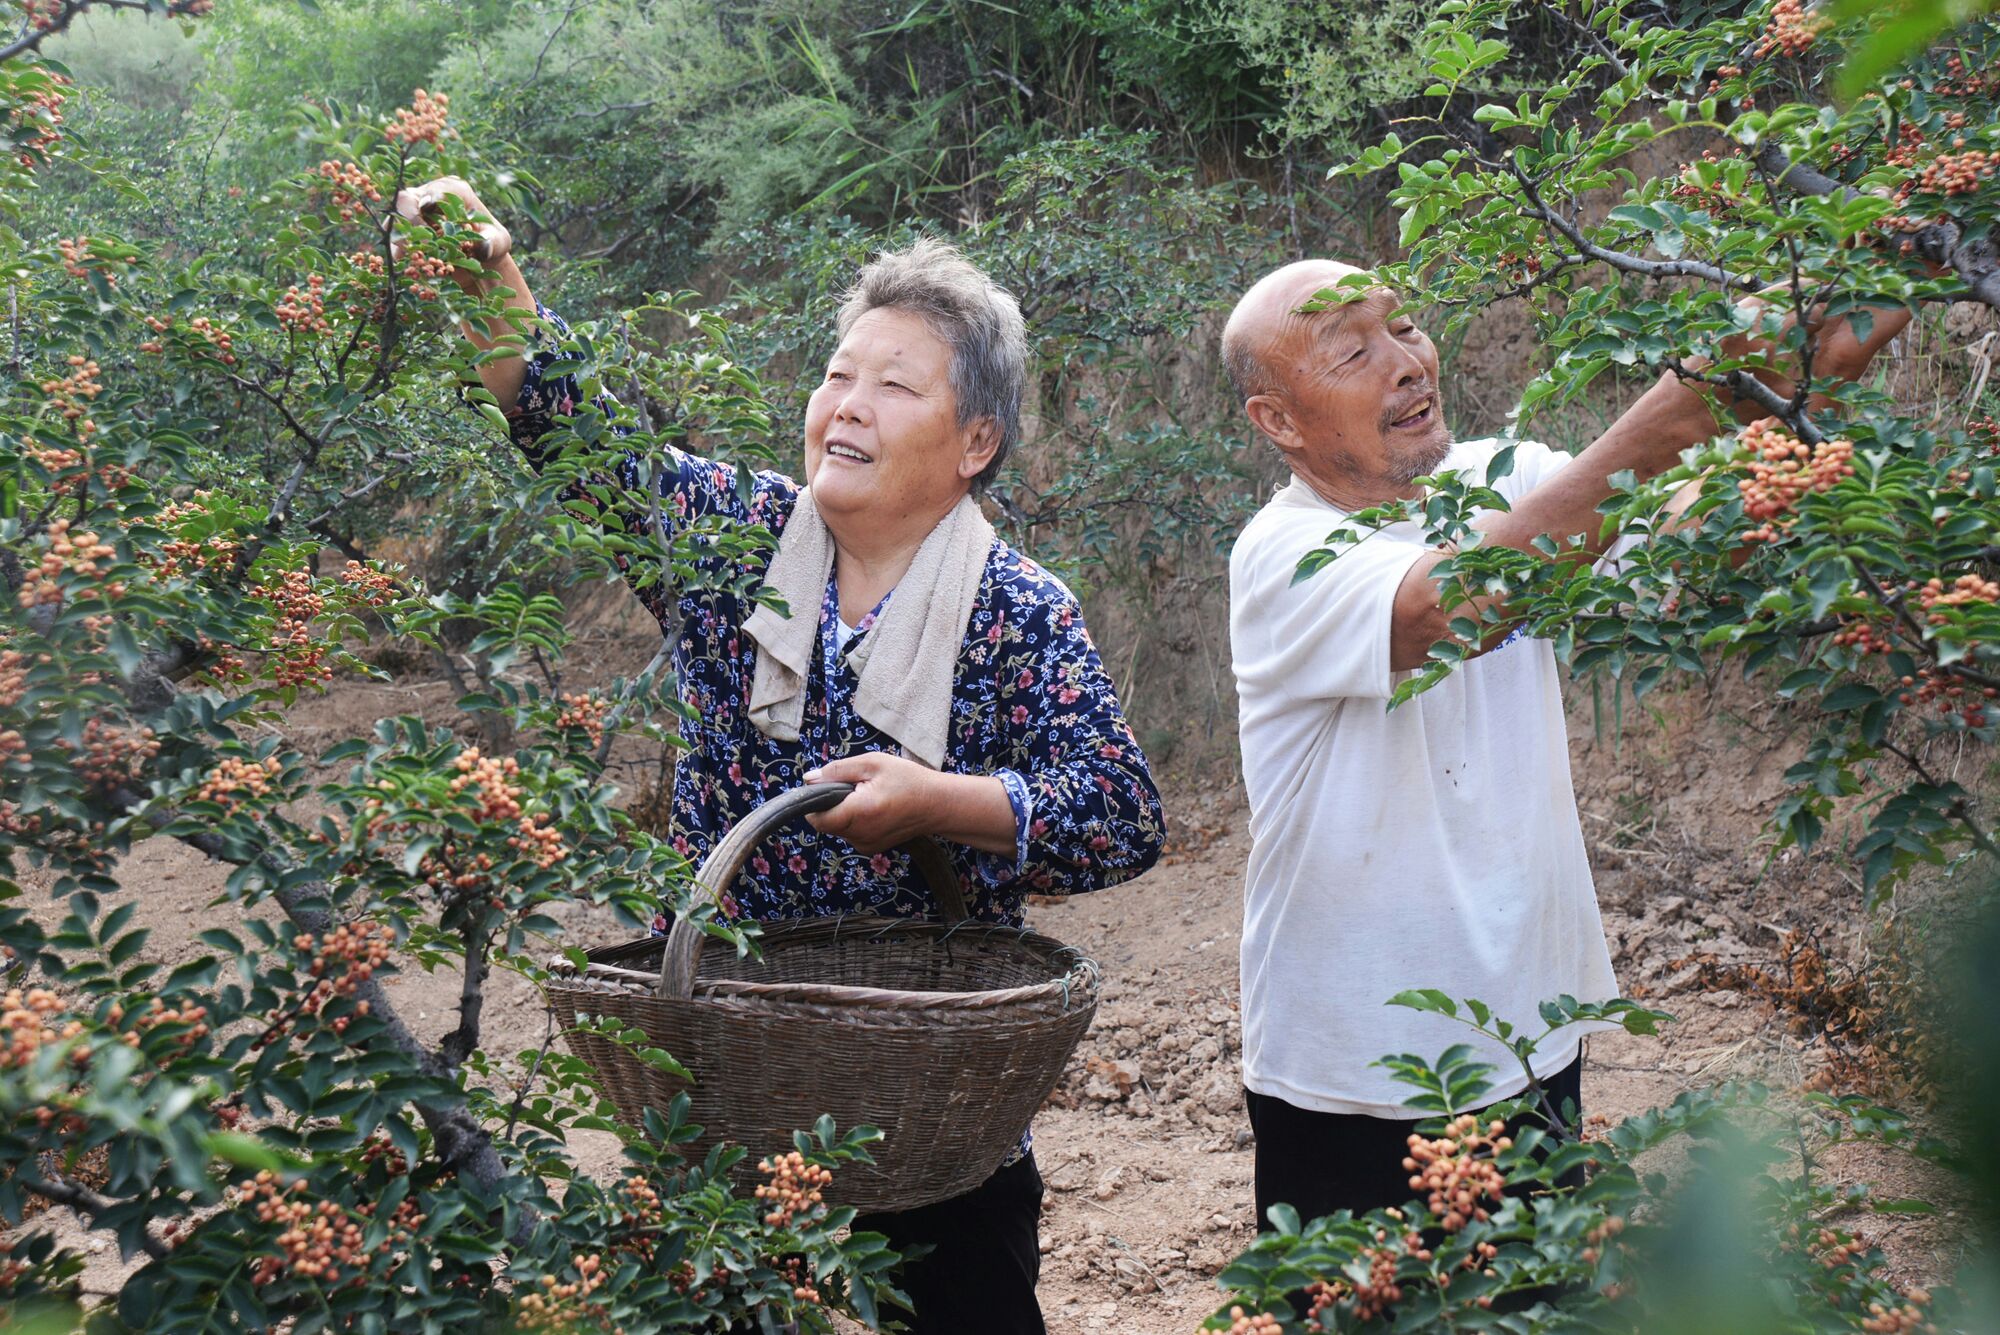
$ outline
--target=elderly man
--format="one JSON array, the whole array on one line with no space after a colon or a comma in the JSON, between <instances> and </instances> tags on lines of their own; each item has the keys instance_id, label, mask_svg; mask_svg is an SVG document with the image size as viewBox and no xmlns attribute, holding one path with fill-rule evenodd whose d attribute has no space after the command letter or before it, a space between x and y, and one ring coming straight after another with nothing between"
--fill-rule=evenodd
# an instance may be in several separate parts
<instances>
[{"instance_id":1,"label":"elderly man","mask_svg":"<svg viewBox=\"0 0 2000 1335\"><path fill-rule=\"evenodd\" d=\"M1490 1003L1500 1017L1528 1028L1545 997L1610 998L1615 986L1574 801L1555 657L1547 641L1494 636L1444 682L1390 713L1384 701L1466 609L1444 610L1431 570L1444 556L1414 523L1394 523L1346 549L1320 573L1294 585L1297 565L1354 511L1418 496L1416 478L1458 468L1481 480L1499 441L1455 442L1442 416L1436 348L1391 292L1377 287L1343 304L1311 300L1362 270L1329 261L1300 261L1264 277L1238 303L1223 334L1226 366L1256 429L1278 449L1294 474L1239 536L1231 557L1231 636L1251 834L1241 958L1244 1081L1256 1143L1255 1196L1259 1225L1281 1200L1307 1218L1406 1202L1407 1089L1372 1064L1385 1053L1436 1054L1467 1034L1445 1019L1384 1005L1401 990L1430 986ZM1512 508L1479 519L1483 540L1531 552L1537 535L1584 536L1594 556L1611 474L1657 475L1719 429L1702 397L1668 374L1577 457L1524 441L1500 490ZM1855 378L1908 317L1880 311L1864 344L1841 322L1819 336L1816 364L1823 373ZM1573 1030L1535 1055L1535 1074L1556 1100L1580 1103L1580 1040ZM1492 1046L1496 1098L1518 1093L1528 1083L1514 1062Z\"/></svg>"},{"instance_id":2,"label":"elderly man","mask_svg":"<svg viewBox=\"0 0 2000 1335\"><path fill-rule=\"evenodd\" d=\"M1158 794L1071 592L1053 575L997 538L972 497L997 472L1018 435L1027 343L1018 303L948 245L924 240L863 268L839 313L835 345L805 413L804 486L774 472L759 473L746 497L731 466L667 447L659 460L628 457L620 467L628 530L652 523L643 477L659 475L661 538L712 515L771 528L779 545L764 579L793 611L786 617L728 590L652 588L643 594L672 645L679 686L691 710L672 806L676 841L693 861L761 803L806 781L853 782L854 794L754 856L731 910L751 919L848 912L924 915L932 906L894 847L919 834L943 840L977 917L1018 925L1027 893L1087 892L1135 876L1156 860L1164 835ZM1032 1335L1044 1329L1035 1297L1041 1184L1027 1141L982 1187L954 1200L902 1214L862 1216L855 1227L882 1232L898 1250L932 1249L903 1273L916 1332ZM537 467L553 420L583 410L575 377L551 373L552 350L482 364L484 386L512 410L514 438ZM563 322L533 301L500 228L462 181L446 178L398 199L405 217L423 216L448 192L481 224L486 259L510 300L560 335ZM483 349L507 328L466 332Z\"/></svg>"}]
</instances>

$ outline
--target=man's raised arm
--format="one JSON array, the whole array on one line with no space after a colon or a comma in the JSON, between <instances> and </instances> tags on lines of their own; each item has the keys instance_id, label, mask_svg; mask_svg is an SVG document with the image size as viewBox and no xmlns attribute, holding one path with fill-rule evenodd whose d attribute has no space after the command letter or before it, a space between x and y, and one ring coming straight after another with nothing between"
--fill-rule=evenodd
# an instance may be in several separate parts
<instances>
[{"instance_id":1,"label":"man's raised arm","mask_svg":"<svg viewBox=\"0 0 2000 1335\"><path fill-rule=\"evenodd\" d=\"M1534 540L1546 534L1562 546L1558 561L1593 562L1608 544L1598 506L1612 494L1611 476L1628 470L1641 482L1673 467L1684 449L1711 438L1719 428L1709 406L1697 391L1668 372L1569 464L1535 487L1507 511L1490 513L1475 523L1485 542L1535 553ZM1459 617L1479 618L1487 606L1504 614L1504 599L1483 596L1446 610L1430 571L1452 553L1442 550L1416 560L1397 588L1390 651L1391 670L1412 670L1428 662L1431 645L1454 637L1447 623ZM1903 308L1875 311L1868 337L1859 340L1845 318L1815 333L1814 368L1841 380L1859 379L1877 352L1908 324L1910 313ZM1739 398L1729 407L1745 422L1766 414L1753 400ZM1695 498L1693 482L1671 501L1668 512L1676 516ZM1778 394L1790 396L1794 386L1773 374L1758 376ZM1505 639L1504 631L1485 636L1472 657L1489 651ZM1724 347L1733 355L1741 355L1748 343Z\"/></svg>"}]
</instances>

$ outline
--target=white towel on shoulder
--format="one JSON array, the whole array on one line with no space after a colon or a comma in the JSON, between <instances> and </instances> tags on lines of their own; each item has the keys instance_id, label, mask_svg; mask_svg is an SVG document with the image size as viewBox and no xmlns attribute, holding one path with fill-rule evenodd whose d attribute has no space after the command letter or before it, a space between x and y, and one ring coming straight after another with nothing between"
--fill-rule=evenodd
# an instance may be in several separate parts
<instances>
[{"instance_id":1,"label":"white towel on shoulder","mask_svg":"<svg viewBox=\"0 0 2000 1335\"><path fill-rule=\"evenodd\" d=\"M940 769L946 750L957 658L991 552L995 531L968 494L927 535L879 619L848 658L858 678L854 707L865 721L901 744L906 756ZM833 538L808 489L803 488L763 583L792 609L788 617L760 604L743 626L758 646L749 710L752 724L767 736L789 741L800 736L810 664L818 642L818 615L836 555Z\"/></svg>"}]
</instances>

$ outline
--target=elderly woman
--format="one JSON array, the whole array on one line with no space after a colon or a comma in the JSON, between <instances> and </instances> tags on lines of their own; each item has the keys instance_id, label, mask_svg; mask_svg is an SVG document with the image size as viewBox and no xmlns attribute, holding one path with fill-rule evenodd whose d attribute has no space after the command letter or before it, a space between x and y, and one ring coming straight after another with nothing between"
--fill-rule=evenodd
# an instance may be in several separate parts
<instances>
[{"instance_id":1,"label":"elderly woman","mask_svg":"<svg viewBox=\"0 0 2000 1335\"><path fill-rule=\"evenodd\" d=\"M793 611L787 618L729 591L652 589L643 594L671 643L683 697L693 708L674 794L673 825L695 860L762 802L805 782L850 781L854 794L754 857L733 908L750 919L858 911L920 916L931 906L891 850L917 834L943 840L977 917L1019 924L1026 893L1083 893L1136 876L1155 861L1164 835L1158 794L1069 589L997 537L972 498L997 473L1018 436L1027 351L1018 303L947 244L923 241L865 266L839 311L836 345L806 409L803 485L766 471L744 497L733 467L666 447L663 467L628 457L621 471L629 495L658 474L664 532L714 515L767 526L779 540L765 579ZM1037 1219L1043 1186L1025 1142L985 1184L962 1197L917 1211L858 1219L903 1250L924 1243L935 1249L905 1271L917 1332L1039 1332ZM534 465L553 419L582 409L574 377L549 374L552 350L482 364L484 386L512 410L513 436ZM451 193L480 224L483 257L520 306L561 337L563 322L535 301L508 250L508 237L462 181L447 178L405 193L398 207L415 218ZM466 331L482 350L507 330Z\"/></svg>"}]
</instances>

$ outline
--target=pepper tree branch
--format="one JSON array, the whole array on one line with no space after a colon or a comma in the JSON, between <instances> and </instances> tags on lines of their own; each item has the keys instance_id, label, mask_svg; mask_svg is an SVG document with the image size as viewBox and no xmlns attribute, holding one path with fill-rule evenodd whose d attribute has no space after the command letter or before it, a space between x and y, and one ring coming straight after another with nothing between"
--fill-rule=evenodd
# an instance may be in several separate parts
<instances>
[{"instance_id":1,"label":"pepper tree branch","mask_svg":"<svg viewBox=\"0 0 2000 1335\"><path fill-rule=\"evenodd\" d=\"M1555 229L1580 254L1621 272L1650 277L1680 277L1704 279L1726 288L1753 294L1761 290L1763 285L1754 275L1731 272L1719 266L1696 260L1652 260L1624 251L1610 249L1591 241L1577 224L1564 218L1546 203L1536 182L1521 168L1516 154L1510 151L1504 158L1505 166L1521 188L1528 206L1523 212Z\"/></svg>"},{"instance_id":2,"label":"pepper tree branch","mask_svg":"<svg viewBox=\"0 0 2000 1335\"><path fill-rule=\"evenodd\" d=\"M1908 237L1916 254L1934 264L1950 267L1966 285L1971 298L2000 310L2000 253L1989 238L1966 241L1957 223L1946 221L1927 225ZM1757 152L1754 161L1780 185L1806 195L1854 197L1855 190L1808 164L1794 162L1779 145L1770 142Z\"/></svg>"},{"instance_id":3,"label":"pepper tree branch","mask_svg":"<svg viewBox=\"0 0 2000 1335\"><path fill-rule=\"evenodd\" d=\"M0 62L37 49L44 40L67 29L76 17L94 5L103 8L155 12L155 7L151 0L66 0L61 9L40 26L0 48ZM212 8L212 0L173 0L166 8L166 14L176 17L200 16Z\"/></svg>"},{"instance_id":4,"label":"pepper tree branch","mask_svg":"<svg viewBox=\"0 0 2000 1335\"><path fill-rule=\"evenodd\" d=\"M460 1101L412 1100L412 1105L433 1135L441 1161L485 1189L495 1188L508 1174L489 1134ZM369 1015L380 1027L365 1046L383 1046L410 1059L424 1075L449 1081L458 1069L443 1053L429 1049L400 1016L379 980L372 977L356 986L353 999L367 1003ZM272 874L277 902L293 925L314 936L325 936L341 924L325 900L326 884L322 880L293 885L283 878L292 868L276 850L267 848L249 860ZM183 843L219 861L240 865L246 860L231 856L218 836L203 831L175 836ZM121 812L137 811L148 799L136 790L122 789L113 795L112 806Z\"/></svg>"},{"instance_id":5,"label":"pepper tree branch","mask_svg":"<svg viewBox=\"0 0 2000 1335\"><path fill-rule=\"evenodd\" d=\"M439 1055L454 1074L479 1042L485 983L490 967L486 927L489 914L482 912L461 933L464 952L458 1026L441 1041Z\"/></svg>"},{"instance_id":6,"label":"pepper tree branch","mask_svg":"<svg viewBox=\"0 0 2000 1335\"><path fill-rule=\"evenodd\" d=\"M44 1176L23 1163L14 1169L12 1176L21 1187L52 1202L93 1217L108 1212L123 1203L101 1195L57 1175ZM139 1246L153 1259L162 1259L171 1254L172 1248L143 1230L139 1236Z\"/></svg>"}]
</instances>

